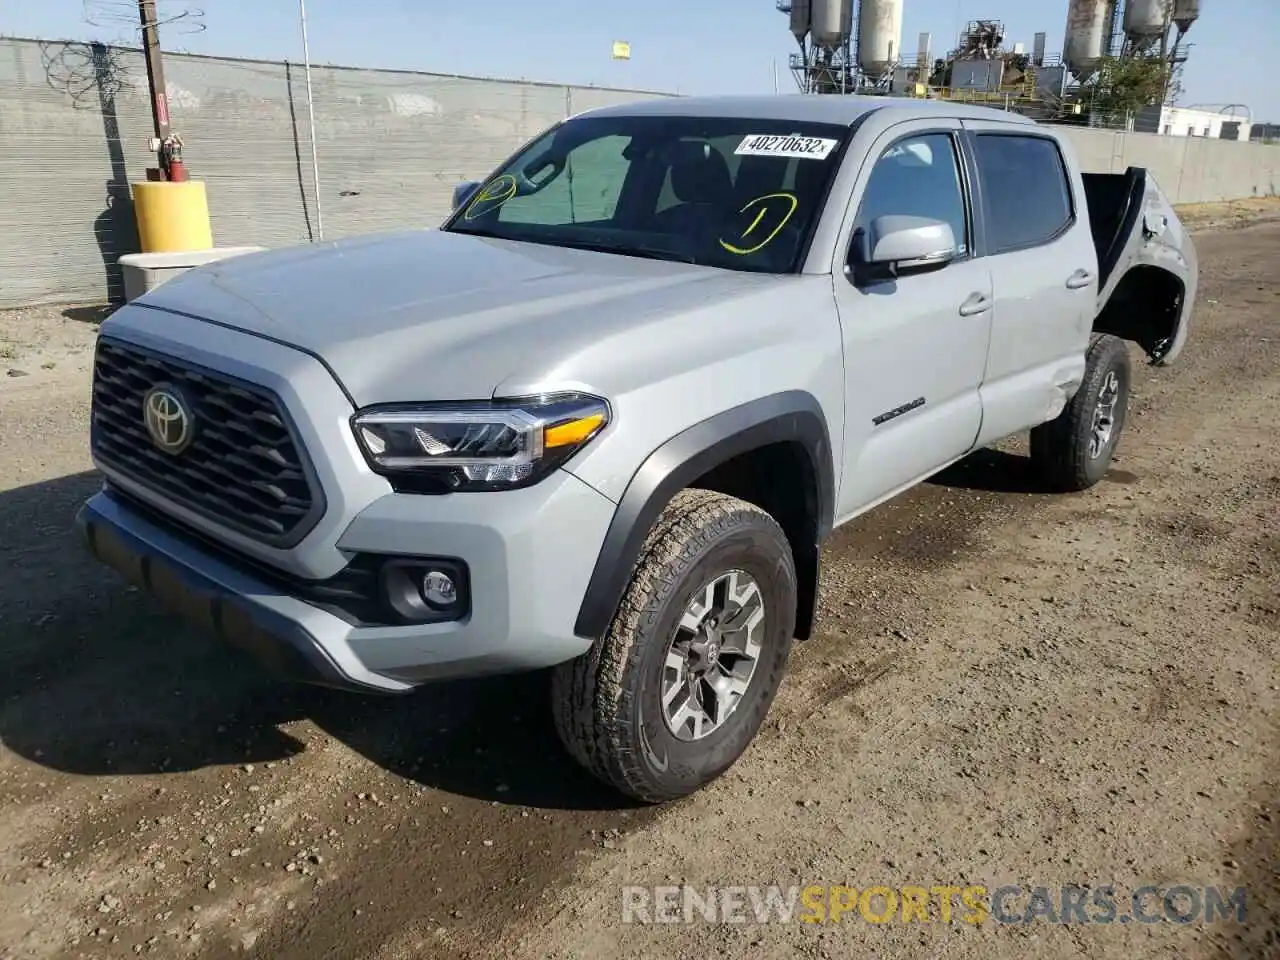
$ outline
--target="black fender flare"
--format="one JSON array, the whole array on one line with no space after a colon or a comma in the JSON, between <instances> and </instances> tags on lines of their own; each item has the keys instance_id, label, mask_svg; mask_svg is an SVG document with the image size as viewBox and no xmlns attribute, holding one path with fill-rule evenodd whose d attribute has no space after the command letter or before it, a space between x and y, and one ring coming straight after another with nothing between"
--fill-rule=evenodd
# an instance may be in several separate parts
<instances>
[{"instance_id":1,"label":"black fender flare","mask_svg":"<svg viewBox=\"0 0 1280 960\"><path fill-rule=\"evenodd\" d=\"M793 544L800 566L811 566L811 570L797 569L804 581L797 620L799 634L807 636L816 608L818 565L821 544L832 529L834 510L834 464L826 416L814 395L804 391L786 391L753 400L698 422L666 441L646 458L628 483L606 534L575 623L575 635L595 641L604 635L616 612L651 527L673 496L715 467L745 453L779 442L797 443L809 457L814 479L813 544Z\"/></svg>"}]
</instances>

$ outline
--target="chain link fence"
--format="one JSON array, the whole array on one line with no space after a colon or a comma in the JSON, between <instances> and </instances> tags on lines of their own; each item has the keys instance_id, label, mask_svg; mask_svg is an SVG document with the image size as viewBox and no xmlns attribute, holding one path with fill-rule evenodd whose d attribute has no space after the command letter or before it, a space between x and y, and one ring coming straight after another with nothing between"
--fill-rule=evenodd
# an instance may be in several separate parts
<instances>
[{"instance_id":1,"label":"chain link fence","mask_svg":"<svg viewBox=\"0 0 1280 960\"><path fill-rule=\"evenodd\" d=\"M669 94L329 66L312 67L317 163L313 169L304 71L300 64L166 54L165 69L173 129L184 138L184 159L192 177L207 184L214 239L219 246L250 245L278 246L318 239L321 217L324 240L377 230L434 226L447 214L454 184L482 176L526 140L567 115L600 106ZM96 44L0 38L0 307L48 303L92 303L120 299L123 291L116 258L139 249L129 189L157 161L147 148L152 129L144 60L139 50Z\"/></svg>"}]
</instances>

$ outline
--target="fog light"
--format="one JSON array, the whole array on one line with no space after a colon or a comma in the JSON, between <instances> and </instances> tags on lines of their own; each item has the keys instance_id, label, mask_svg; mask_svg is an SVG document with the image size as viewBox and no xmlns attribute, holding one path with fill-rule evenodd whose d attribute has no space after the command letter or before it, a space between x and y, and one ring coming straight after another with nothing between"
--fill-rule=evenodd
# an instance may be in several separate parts
<instances>
[{"instance_id":1,"label":"fog light","mask_svg":"<svg viewBox=\"0 0 1280 960\"><path fill-rule=\"evenodd\" d=\"M429 570L423 578L422 585L423 598L432 606L436 608L446 608L454 604L457 598L457 590L453 579L443 572L436 570Z\"/></svg>"},{"instance_id":2,"label":"fog light","mask_svg":"<svg viewBox=\"0 0 1280 960\"><path fill-rule=\"evenodd\" d=\"M462 561L449 558L398 558L389 558L383 563L380 575L381 587L386 604L406 623L424 624L457 621L466 616L470 605L470 583L467 568Z\"/></svg>"}]
</instances>

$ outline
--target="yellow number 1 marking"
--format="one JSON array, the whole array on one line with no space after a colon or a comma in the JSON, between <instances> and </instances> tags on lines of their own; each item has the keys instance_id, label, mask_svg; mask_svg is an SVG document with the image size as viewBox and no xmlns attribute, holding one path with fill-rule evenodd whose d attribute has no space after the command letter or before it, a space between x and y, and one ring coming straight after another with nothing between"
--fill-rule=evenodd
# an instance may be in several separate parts
<instances>
[{"instance_id":1,"label":"yellow number 1 marking","mask_svg":"<svg viewBox=\"0 0 1280 960\"><path fill-rule=\"evenodd\" d=\"M738 255L750 255L762 249L775 239L778 234L789 221L798 207L798 197L785 191L761 196L750 201L742 207L739 213L746 213L758 204L761 208L749 227L740 235L744 240L749 237L766 218L771 209L767 202L771 200L785 200L789 206L775 227L756 246L746 247L739 247L720 239L719 243L725 250Z\"/></svg>"}]
</instances>

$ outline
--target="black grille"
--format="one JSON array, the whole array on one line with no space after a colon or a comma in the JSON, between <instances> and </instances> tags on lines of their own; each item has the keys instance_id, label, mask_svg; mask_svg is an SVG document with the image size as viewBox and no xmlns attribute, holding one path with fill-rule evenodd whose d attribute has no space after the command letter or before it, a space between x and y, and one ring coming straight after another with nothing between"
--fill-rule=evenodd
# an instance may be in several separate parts
<instances>
[{"instance_id":1,"label":"black grille","mask_svg":"<svg viewBox=\"0 0 1280 960\"><path fill-rule=\"evenodd\" d=\"M312 530L323 510L323 501L295 435L277 399L266 389L140 348L103 338L98 345L95 360L91 444L103 466L221 525L271 545L290 546ZM159 384L177 388L191 409L195 433L188 447L176 456L161 451L152 441L144 422L144 397Z\"/></svg>"}]
</instances>

